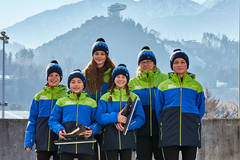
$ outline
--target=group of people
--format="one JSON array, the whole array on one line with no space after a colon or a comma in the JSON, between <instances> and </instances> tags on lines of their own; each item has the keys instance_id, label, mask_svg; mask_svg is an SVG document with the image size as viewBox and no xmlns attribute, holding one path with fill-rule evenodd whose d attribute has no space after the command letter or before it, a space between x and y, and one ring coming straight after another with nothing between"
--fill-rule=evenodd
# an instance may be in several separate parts
<instances>
[{"instance_id":1,"label":"group of people","mask_svg":"<svg viewBox=\"0 0 240 160\"><path fill-rule=\"evenodd\" d=\"M63 75L61 67L55 59L46 67L46 74L47 82L44 88L34 96L29 114L29 119L25 135L25 151L31 151L35 145L38 160L48 160L52 155L54 160L72 160L75 158L82 160L116 160L120 157L121 160L131 160L133 151L137 152L137 160L150 160L154 157L155 160L178 160L180 150L184 160L194 160L196 157L197 147L201 148L201 120L205 111L204 93L201 84L195 80L195 75L188 72L189 60L187 54L180 49L175 49L170 58L170 66L173 72L166 74L162 73L157 66L157 61L153 52L148 46L143 47L138 56L138 61L137 76L130 80L129 72L125 64L115 65L109 56L109 49L107 44L103 38L99 38L93 45L92 50L92 59L83 71L76 69L68 75L67 87L60 84ZM97 145L89 143L79 144L71 144L56 146L53 140L64 139L64 135L70 132L80 124L85 126L88 129L82 135L87 138L93 136L95 137L100 147L100 157L98 154ZM131 120L128 127L127 135L123 135L124 127L129 117L122 115L123 108L127 104L132 106L134 99L137 99L135 109Z\"/></svg>"}]
</instances>

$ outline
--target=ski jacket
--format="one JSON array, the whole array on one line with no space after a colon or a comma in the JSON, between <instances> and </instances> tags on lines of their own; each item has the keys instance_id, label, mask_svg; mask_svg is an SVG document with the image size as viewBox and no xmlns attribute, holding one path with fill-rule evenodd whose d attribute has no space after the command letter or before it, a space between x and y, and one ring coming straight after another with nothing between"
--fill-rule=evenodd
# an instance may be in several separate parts
<instances>
[{"instance_id":1,"label":"ski jacket","mask_svg":"<svg viewBox=\"0 0 240 160\"><path fill-rule=\"evenodd\" d=\"M57 148L53 143L54 140L58 139L58 136L54 133L50 131L48 124L48 120L51 112L57 100L58 99L62 97L66 96L67 92L66 86L60 85L56 87L44 87L41 92L37 93L34 97L31 105L28 124L26 129L25 138L25 148L32 148L35 141L37 151L57 151Z\"/></svg>"},{"instance_id":2,"label":"ski jacket","mask_svg":"<svg viewBox=\"0 0 240 160\"><path fill-rule=\"evenodd\" d=\"M69 93L67 96L58 100L55 105L49 119L49 125L51 129L52 130L58 135L60 130L64 130L68 133L72 131L77 126L80 124L91 128L93 132L93 135L100 131L101 128L99 124L94 123L95 119L95 114L97 106L96 101L91 98L85 93L81 93L79 97L74 93ZM60 148L60 153L67 152L65 153L82 154L93 154L92 145L93 144L87 143L85 144L77 144L61 145Z\"/></svg>"},{"instance_id":3,"label":"ski jacket","mask_svg":"<svg viewBox=\"0 0 240 160\"><path fill-rule=\"evenodd\" d=\"M130 96L133 102L136 96L137 98L136 107L129 125L128 130L129 130L126 135L123 135L123 132L117 130L114 124L119 122L118 121L118 114L124 107L127 103L128 99L128 96L126 92L126 89L119 89L115 88L112 94L112 100L111 104L108 100L110 95L110 92L108 92L102 96L99 102L97 112L97 122L103 126L104 126L103 135L103 150L116 150L131 149L135 149L136 142L135 141L135 134L134 130L135 130L141 127L144 123L145 119L141 101L137 95L131 92L130 91Z\"/></svg>"},{"instance_id":4,"label":"ski jacket","mask_svg":"<svg viewBox=\"0 0 240 160\"><path fill-rule=\"evenodd\" d=\"M101 90L97 90L95 94L92 95L89 91L88 94L91 98L92 98L96 100L97 103L98 101L102 95L106 93L108 91L109 85L109 81L112 70L110 67L108 70L104 72L104 82L102 86Z\"/></svg>"},{"instance_id":5,"label":"ski jacket","mask_svg":"<svg viewBox=\"0 0 240 160\"><path fill-rule=\"evenodd\" d=\"M159 137L159 146L192 146L201 147L201 118L203 117L205 110L205 99L203 89L200 83L195 80L195 75L187 72L181 80L180 76L174 73L169 73L169 79L159 85L157 92L156 101L156 116L158 120L160 132Z\"/></svg>"},{"instance_id":6,"label":"ski jacket","mask_svg":"<svg viewBox=\"0 0 240 160\"><path fill-rule=\"evenodd\" d=\"M167 79L167 75L160 72L160 69L157 68L149 71L142 72L136 77L131 80L130 80L129 84L130 88L133 92L139 96L142 103L145 114L145 124L137 131L137 135L143 136L147 136L158 135L158 126L155 114L155 102L156 90L159 84L165 80Z\"/></svg>"}]
</instances>

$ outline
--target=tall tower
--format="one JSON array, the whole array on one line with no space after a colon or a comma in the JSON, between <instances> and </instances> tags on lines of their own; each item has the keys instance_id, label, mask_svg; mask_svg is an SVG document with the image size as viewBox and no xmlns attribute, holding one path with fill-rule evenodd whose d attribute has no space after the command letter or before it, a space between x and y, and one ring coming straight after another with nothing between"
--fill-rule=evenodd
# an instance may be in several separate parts
<instances>
[{"instance_id":1,"label":"tall tower","mask_svg":"<svg viewBox=\"0 0 240 160\"><path fill-rule=\"evenodd\" d=\"M108 15L111 17L120 17L120 11L124 10L128 7L124 4L116 3L114 4L112 4L112 5L108 7Z\"/></svg>"}]
</instances>

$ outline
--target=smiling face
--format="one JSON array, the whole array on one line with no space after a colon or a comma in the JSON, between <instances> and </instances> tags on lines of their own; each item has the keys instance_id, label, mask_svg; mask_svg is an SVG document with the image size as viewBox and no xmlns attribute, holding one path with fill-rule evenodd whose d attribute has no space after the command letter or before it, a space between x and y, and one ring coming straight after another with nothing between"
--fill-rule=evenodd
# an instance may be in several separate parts
<instances>
[{"instance_id":1,"label":"smiling face","mask_svg":"<svg viewBox=\"0 0 240 160\"><path fill-rule=\"evenodd\" d=\"M152 60L144 60L140 62L139 67L140 65L140 69L143 73L143 71L148 71L153 69L154 68L154 64Z\"/></svg>"},{"instance_id":2,"label":"smiling face","mask_svg":"<svg viewBox=\"0 0 240 160\"><path fill-rule=\"evenodd\" d=\"M124 75L120 74L116 76L114 80L114 84L115 83L117 88L120 89L124 88L127 83L127 79Z\"/></svg>"},{"instance_id":3,"label":"smiling face","mask_svg":"<svg viewBox=\"0 0 240 160\"><path fill-rule=\"evenodd\" d=\"M187 69L187 65L186 61L182 58L176 58L173 63L173 71L181 76L182 77L185 73L186 75Z\"/></svg>"},{"instance_id":4,"label":"smiling face","mask_svg":"<svg viewBox=\"0 0 240 160\"><path fill-rule=\"evenodd\" d=\"M53 86L58 86L60 82L60 75L58 73L54 72L50 74L49 74L48 78L48 82L49 86L55 87Z\"/></svg>"},{"instance_id":5,"label":"smiling face","mask_svg":"<svg viewBox=\"0 0 240 160\"><path fill-rule=\"evenodd\" d=\"M94 51L93 58L93 59L96 63L98 67L99 68L103 67L107 57L106 58L106 53L103 51L96 51L95 53Z\"/></svg>"},{"instance_id":6,"label":"smiling face","mask_svg":"<svg viewBox=\"0 0 240 160\"><path fill-rule=\"evenodd\" d=\"M84 87L84 84L81 79L76 77L77 78L73 78L70 82L70 90L74 93L81 93Z\"/></svg>"}]
</instances>

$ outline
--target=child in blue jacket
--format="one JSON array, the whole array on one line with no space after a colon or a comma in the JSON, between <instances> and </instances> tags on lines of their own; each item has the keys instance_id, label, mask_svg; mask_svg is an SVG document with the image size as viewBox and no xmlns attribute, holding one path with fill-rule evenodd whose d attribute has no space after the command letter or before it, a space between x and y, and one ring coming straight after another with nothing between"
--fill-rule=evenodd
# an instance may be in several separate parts
<instances>
[{"instance_id":1,"label":"child in blue jacket","mask_svg":"<svg viewBox=\"0 0 240 160\"><path fill-rule=\"evenodd\" d=\"M25 138L25 150L30 151L35 143L36 144L37 158L39 160L44 160L49 159L52 155L54 160L58 160L59 158L57 152L57 146L54 145L53 141L59 137L55 133L51 132L48 125L48 120L51 112L57 100L62 97L66 96L67 90L65 86L59 85L62 79L62 70L57 61L53 60L46 68L47 82L46 86L38 93L34 97L30 110L29 120L26 131Z\"/></svg>"},{"instance_id":2,"label":"child in blue jacket","mask_svg":"<svg viewBox=\"0 0 240 160\"><path fill-rule=\"evenodd\" d=\"M49 123L50 128L57 134L58 134L60 139L64 139L64 134L68 133L75 129L78 125L82 124L90 129L83 133L85 137L89 137L99 132L101 128L98 124L94 123L95 119L95 113L97 106L96 101L88 96L83 90L86 85L86 80L84 74L80 70L76 70L69 74L68 81L68 86L70 90L67 96L58 100L50 116ZM82 144L73 144L61 145L59 151L61 160L70 160L76 158L81 159L88 160L92 159L93 149L91 143L86 143Z\"/></svg>"},{"instance_id":3,"label":"child in blue jacket","mask_svg":"<svg viewBox=\"0 0 240 160\"><path fill-rule=\"evenodd\" d=\"M103 133L103 144L102 149L105 151L107 159L118 160L119 154L121 160L131 160L132 154L132 150L136 148L136 138L134 130L138 129L144 124L145 120L144 112L142 107L142 103L137 95L129 91L128 85L129 79L129 73L125 65L122 64L113 70L112 76L113 84L110 91L109 91L101 97L98 105L97 116L97 122L105 127ZM123 135L124 126L122 125L126 123L128 117L126 117L121 114L123 108L127 103L131 104L136 97L137 97L136 107L131 121L128 130L130 131L125 135Z\"/></svg>"},{"instance_id":4,"label":"child in blue jacket","mask_svg":"<svg viewBox=\"0 0 240 160\"><path fill-rule=\"evenodd\" d=\"M189 59L186 53L179 49L175 49L173 53L170 58L170 65L173 72L168 74L169 78L165 81L161 83L158 87L156 94L156 116L159 123L159 147L163 147L164 154L165 160L178 160L180 150L182 153L182 160L194 160L196 157L197 147L201 148L201 120L205 112L205 98L202 86L196 79L195 81L195 75L186 71L189 67Z\"/></svg>"}]
</instances>

